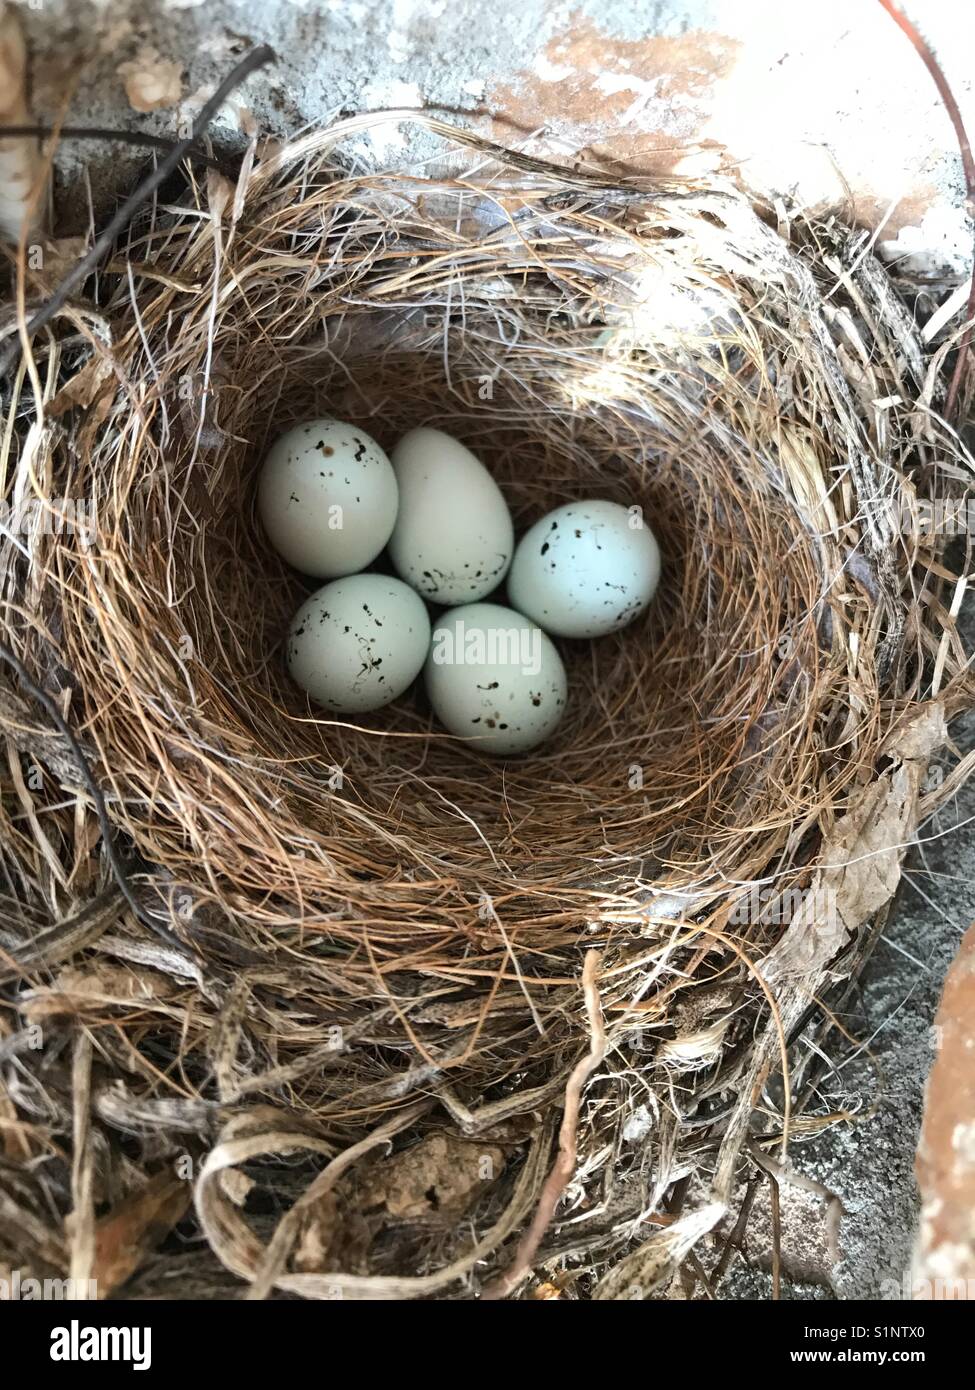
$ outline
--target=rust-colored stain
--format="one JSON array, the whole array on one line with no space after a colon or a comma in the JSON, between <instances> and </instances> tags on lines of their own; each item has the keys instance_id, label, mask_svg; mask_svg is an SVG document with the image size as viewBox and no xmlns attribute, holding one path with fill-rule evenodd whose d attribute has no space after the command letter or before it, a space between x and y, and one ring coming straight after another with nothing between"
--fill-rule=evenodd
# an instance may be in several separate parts
<instances>
[{"instance_id":1,"label":"rust-colored stain","mask_svg":"<svg viewBox=\"0 0 975 1390\"><path fill-rule=\"evenodd\" d=\"M902 228L919 225L925 214L938 203L941 197L935 185L930 182L918 182L897 203L896 207L890 212L890 197L885 197L870 189L853 189L853 206L854 220L859 224L874 228L884 221L880 237L881 241L894 240Z\"/></svg>"},{"instance_id":2,"label":"rust-colored stain","mask_svg":"<svg viewBox=\"0 0 975 1390\"><path fill-rule=\"evenodd\" d=\"M975 925L967 931L947 977L942 1000L936 1019L937 1054L928 1083L922 1132L917 1157L917 1172L922 1201L921 1229L916 1274L918 1296L926 1298L975 1298ZM951 1282L949 1291L938 1280Z\"/></svg>"},{"instance_id":3,"label":"rust-colored stain","mask_svg":"<svg viewBox=\"0 0 975 1390\"><path fill-rule=\"evenodd\" d=\"M794 141L791 153L779 154L783 188L794 182L800 195L820 190L822 205L849 204L856 222L874 229L886 216L882 238L894 239L902 227L916 225L939 200L938 188L922 179L913 180L893 212L889 212L890 178L862 164L863 149L853 135L848 148L832 152L801 136L801 122L775 120L776 103L782 100L782 73L768 74L767 104L770 116L725 130L727 112L762 111L764 75L744 61L742 42L717 31L697 30L678 36L653 35L631 40L606 33L577 13L565 31L550 40L528 67L487 87L485 102L485 132L504 145L540 132L548 158L560 163L586 162L616 173L661 176L719 171L740 176L748 185L752 158L766 143L774 150L781 134Z\"/></svg>"},{"instance_id":4,"label":"rust-colored stain","mask_svg":"<svg viewBox=\"0 0 975 1390\"><path fill-rule=\"evenodd\" d=\"M714 82L731 74L740 45L736 39L703 30L677 37L655 36L634 40L611 37L580 16L574 16L569 31L551 40L534 68L521 71L488 92L494 138L510 141L513 129L525 134L545 125L551 132L581 139L576 152L581 159L598 159L605 167L638 167L642 173L669 173L694 148L707 117L707 96Z\"/></svg>"}]
</instances>

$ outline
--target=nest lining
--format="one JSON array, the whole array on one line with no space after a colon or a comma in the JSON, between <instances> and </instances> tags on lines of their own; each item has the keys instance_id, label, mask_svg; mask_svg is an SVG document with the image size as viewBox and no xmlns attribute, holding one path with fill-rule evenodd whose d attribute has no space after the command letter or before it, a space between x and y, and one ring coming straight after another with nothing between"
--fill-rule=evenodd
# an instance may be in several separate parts
<instances>
[{"instance_id":1,"label":"nest lining","mask_svg":"<svg viewBox=\"0 0 975 1390\"><path fill-rule=\"evenodd\" d=\"M46 416L6 472L13 493L93 499L96 543L38 525L23 550L4 541L5 638L76 726L134 862L141 898L184 948L153 944L106 884L93 817L64 749L9 692L3 710L13 746L48 760L26 829L8 810L7 878L18 909L1 943L37 985L63 1000L52 1012L88 1068L96 1130L79 1158L99 1174L85 1221L177 1151L197 1161L196 1220L221 1265L265 1293L274 1288L312 1296L451 1297L500 1285L540 1200L575 1068L593 1071L579 1109L572 1181L532 1267L606 1269L596 1295L652 1289L728 1208L748 1134L773 1143L829 1122L811 1087L760 1091L787 1054L800 1075L809 1055L792 1036L824 982L856 974L884 899L848 889L846 860L902 850L885 842L888 781L909 772L896 830L904 840L953 785L926 792L922 772L948 718L970 703L941 548L913 522L918 502L958 487L968 456L936 415L942 355L926 361L915 326L860 233L800 217L784 237L731 188L575 176L450 132L494 161L490 176L425 178L351 172L332 152L354 121L246 165L235 188L213 174L132 230L124 255L132 271L103 289L104 304L36 345ZM328 413L366 428L387 448L412 425L434 424L467 442L501 483L519 530L555 504L596 495L643 508L665 553L661 591L646 619L599 643L563 643L571 695L563 725L536 754L500 762L443 735L419 692L360 722L325 720L286 679L278 649L289 618L310 587L268 552L254 515L254 478L268 440L294 420ZM493 1153L492 1176L427 1207L369 1193L376 1149L390 1143L406 1167L437 1140ZM694 1173L705 1197L645 1239L679 1179ZM73 994L36 971L69 963L97 985ZM144 987L126 1000L100 978L120 962ZM61 923L39 956L29 945L51 912ZM228 1171L255 1185L243 1208L229 1194ZM874 816L882 837L868 852L855 833ZM774 910L793 893L807 925ZM629 1138L635 1112L650 1117L639 1144ZM317 1220L319 1258L300 1255ZM4 799L23 809L23 777Z\"/></svg>"}]
</instances>

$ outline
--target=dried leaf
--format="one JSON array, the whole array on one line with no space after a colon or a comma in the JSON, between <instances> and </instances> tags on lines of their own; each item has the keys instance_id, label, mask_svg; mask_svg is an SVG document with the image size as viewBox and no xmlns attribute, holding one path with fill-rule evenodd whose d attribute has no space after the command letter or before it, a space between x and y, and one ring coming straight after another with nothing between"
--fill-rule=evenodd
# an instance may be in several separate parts
<instances>
[{"instance_id":1,"label":"dried leaf","mask_svg":"<svg viewBox=\"0 0 975 1390\"><path fill-rule=\"evenodd\" d=\"M219 222L232 202L234 196L235 186L227 177L213 170L208 170L206 186L208 204L213 218Z\"/></svg>"},{"instance_id":2,"label":"dried leaf","mask_svg":"<svg viewBox=\"0 0 975 1390\"><path fill-rule=\"evenodd\" d=\"M97 1282L98 1298L106 1298L136 1272L146 1255L159 1244L180 1220L188 1209L192 1193L191 1184L164 1170L149 1180L145 1187L122 1202L95 1226L95 1257L91 1275Z\"/></svg>"},{"instance_id":3,"label":"dried leaf","mask_svg":"<svg viewBox=\"0 0 975 1390\"><path fill-rule=\"evenodd\" d=\"M127 968L100 961L96 966L68 967L59 973L51 987L24 992L20 997L21 1012L30 1022L50 1016L77 1013L87 1008L138 1003L157 1009L164 1006L161 1002L173 995L177 986L168 977L147 971L136 973Z\"/></svg>"},{"instance_id":4,"label":"dried leaf","mask_svg":"<svg viewBox=\"0 0 975 1390\"><path fill-rule=\"evenodd\" d=\"M303 1215L302 1227L295 1245L293 1264L296 1270L304 1272L325 1271L328 1267L327 1262L337 1229L338 1201L337 1192L333 1189L325 1193L314 1206Z\"/></svg>"},{"instance_id":5,"label":"dried leaf","mask_svg":"<svg viewBox=\"0 0 975 1390\"><path fill-rule=\"evenodd\" d=\"M886 750L899 761L863 790L859 798L837 822L821 850L821 865L785 933L761 964L762 974L769 983L795 974L814 974L826 968L864 922L893 898L899 884L906 844L916 824L918 797L930 754L942 743L946 732L943 705L932 701L893 735Z\"/></svg>"},{"instance_id":6,"label":"dried leaf","mask_svg":"<svg viewBox=\"0 0 975 1390\"><path fill-rule=\"evenodd\" d=\"M144 46L134 60L121 64L117 70L124 83L127 98L133 109L143 113L176 105L180 100L182 93L181 68L179 64L166 60L151 46Z\"/></svg>"},{"instance_id":7,"label":"dried leaf","mask_svg":"<svg viewBox=\"0 0 975 1390\"><path fill-rule=\"evenodd\" d=\"M225 1169L219 1174L218 1181L222 1192L236 1207L241 1208L245 1205L249 1193L255 1187L255 1182L242 1171L238 1169Z\"/></svg>"},{"instance_id":8,"label":"dried leaf","mask_svg":"<svg viewBox=\"0 0 975 1390\"><path fill-rule=\"evenodd\" d=\"M41 168L37 142L29 138L14 137L0 140L0 235L11 241L17 241L25 217L29 215L36 221L36 211L31 211L30 202L35 180ZM31 118L27 97L27 51L21 19L15 6L4 4L0 8L0 122L6 125L29 123Z\"/></svg>"},{"instance_id":9,"label":"dried leaf","mask_svg":"<svg viewBox=\"0 0 975 1390\"><path fill-rule=\"evenodd\" d=\"M890 755L899 757L903 760L927 760L945 743L948 734L943 703L932 700L922 707L919 713L896 728L887 740L885 751Z\"/></svg>"},{"instance_id":10,"label":"dried leaf","mask_svg":"<svg viewBox=\"0 0 975 1390\"><path fill-rule=\"evenodd\" d=\"M680 1263L701 1237L714 1227L727 1210L723 1203L711 1202L681 1218L665 1229L656 1233L607 1272L595 1288L593 1298L600 1301L645 1300L668 1283Z\"/></svg>"},{"instance_id":11,"label":"dried leaf","mask_svg":"<svg viewBox=\"0 0 975 1390\"><path fill-rule=\"evenodd\" d=\"M77 406L87 408L109 387L107 394L111 395L114 389L114 380L111 362L101 355L91 358L58 392L46 408L48 416L56 417Z\"/></svg>"}]
</instances>

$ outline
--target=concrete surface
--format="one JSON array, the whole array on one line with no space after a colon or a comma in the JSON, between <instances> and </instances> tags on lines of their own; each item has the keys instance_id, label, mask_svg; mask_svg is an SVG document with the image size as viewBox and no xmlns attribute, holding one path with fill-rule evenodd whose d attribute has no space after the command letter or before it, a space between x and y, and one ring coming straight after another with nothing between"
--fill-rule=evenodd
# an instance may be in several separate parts
<instances>
[{"instance_id":1,"label":"concrete surface","mask_svg":"<svg viewBox=\"0 0 975 1390\"><path fill-rule=\"evenodd\" d=\"M861 1002L843 1020L862 1048L837 1061L838 1073L824 1080L822 1091L834 1106L859 1110L861 1116L793 1149L795 1168L838 1194L846 1211L840 1229L841 1264L830 1271L824 1253L825 1214L822 1203L789 1186L781 1187L784 1268L784 1297L903 1298L909 1294L918 1207L914 1165L922 1113L924 1085L934 1056L933 1025L945 975L969 923L975 920L975 848L972 833L975 810L975 785L971 784L920 832L887 927L865 972ZM768 1242L760 1200L756 1205L756 1222L745 1249L749 1267L738 1265L725 1292L739 1298L766 1298L770 1292ZM955 730L961 744L970 748L974 731ZM975 625L969 612L967 641L975 640Z\"/></svg>"},{"instance_id":2,"label":"concrete surface","mask_svg":"<svg viewBox=\"0 0 975 1390\"><path fill-rule=\"evenodd\" d=\"M749 185L812 205L846 200L891 256L907 257L918 274L960 276L968 260L972 233L961 207L960 172L952 132L933 85L913 51L874 0L827 0L801 7L760 0L573 0L569 3L484 0L250 0L38 0L22 9L33 54L33 106L39 116L177 134L247 47L264 40L276 48L277 66L254 76L218 119L217 140L240 142L240 104L248 106L264 129L284 134L348 111L422 106L466 120L502 141L561 160L599 159L627 170L736 169ZM876 1114L806 1144L796 1161L840 1193L847 1211L842 1240L844 1259L830 1287L798 1251L788 1297L896 1295L911 1251L916 1214L913 1165L924 1078L931 1060L929 1033L944 971L975 908L975 853L966 828L920 848L893 921L866 975L862 1015L849 1023L872 1049L844 1062L825 1089L854 1108L876 1103ZM133 175L143 156L115 146L73 143L58 158L58 185L63 231L85 224L89 197L102 207ZM971 54L975 45L975 7L946 0L910 5L937 50L971 127L975 128ZM446 158L442 144L396 117L361 139L347 154L372 165L437 169ZM766 1296L759 1221L751 1248L756 1268L739 1267L728 1288L733 1297ZM975 814L975 788L955 808L959 822ZM801 1217L794 1199L795 1230L813 1229L815 1212ZM939 838L952 819L945 814L927 833Z\"/></svg>"},{"instance_id":3,"label":"concrete surface","mask_svg":"<svg viewBox=\"0 0 975 1390\"><path fill-rule=\"evenodd\" d=\"M342 112L421 106L465 118L499 139L567 161L596 157L623 167L658 170L716 167L735 169L753 186L813 203L852 197L857 216L872 226L886 219L882 236L893 252L959 268L969 249L953 134L933 85L906 41L874 0L826 0L800 9L771 0L518 0L250 0L36 0L21 7L34 53L34 107L50 118L62 111L95 124L131 124L171 136L194 115L242 52L256 42L269 42L279 55L275 69L252 75L236 100L252 108L263 127L283 134ZM975 103L970 57L975 39L975 8L950 0L929 0L914 6L972 125ZM352 153L373 164L410 165L443 159L441 143L393 120L359 139ZM92 168L97 194L134 164L135 156L75 144L60 166L67 183ZM232 139L238 116L233 104L221 114L217 133Z\"/></svg>"}]
</instances>

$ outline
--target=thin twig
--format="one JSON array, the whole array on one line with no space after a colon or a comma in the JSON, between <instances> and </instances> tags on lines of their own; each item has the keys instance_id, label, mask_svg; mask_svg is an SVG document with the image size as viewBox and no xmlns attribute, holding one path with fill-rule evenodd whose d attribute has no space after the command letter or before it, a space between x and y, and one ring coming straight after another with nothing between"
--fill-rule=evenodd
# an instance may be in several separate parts
<instances>
[{"instance_id":1,"label":"thin twig","mask_svg":"<svg viewBox=\"0 0 975 1390\"><path fill-rule=\"evenodd\" d=\"M251 73L274 59L273 50L262 44L247 54L222 83L201 110L188 137L174 145L165 159L146 177L112 217L85 256L72 266L50 297L25 326L28 338L51 320L64 305L73 290L82 283L112 247L120 233L139 209L165 181L178 166L205 130L225 100ZM0 376L6 374L16 356L17 344L12 342L0 361Z\"/></svg>"},{"instance_id":2,"label":"thin twig","mask_svg":"<svg viewBox=\"0 0 975 1390\"><path fill-rule=\"evenodd\" d=\"M716 1290L723 1279L729 1265L733 1251L740 1249L760 1181L759 1177L753 1176L748 1182L743 1200L734 1227L726 1240L720 1257L711 1274L711 1285Z\"/></svg>"},{"instance_id":3,"label":"thin twig","mask_svg":"<svg viewBox=\"0 0 975 1390\"><path fill-rule=\"evenodd\" d=\"M767 1175L821 1198L826 1206L827 1244L830 1257L834 1265L840 1261L839 1234L844 1208L838 1195L823 1184L782 1164L764 1152L756 1141L749 1141L748 1149L754 1159Z\"/></svg>"},{"instance_id":4,"label":"thin twig","mask_svg":"<svg viewBox=\"0 0 975 1390\"><path fill-rule=\"evenodd\" d=\"M577 1133L581 1096L584 1085L605 1055L606 1039L596 979L600 953L591 948L586 954L582 974L582 982L590 1031L590 1051L574 1066L566 1084L563 1116L559 1137L559 1153L542 1190L533 1220L519 1244L511 1267L484 1290L485 1298L503 1298L513 1291L530 1272L540 1244L554 1216L557 1205L575 1169L577 1153Z\"/></svg>"},{"instance_id":5,"label":"thin twig","mask_svg":"<svg viewBox=\"0 0 975 1390\"><path fill-rule=\"evenodd\" d=\"M959 148L966 189L966 206L970 217L975 217L975 158L960 110L942 69L929 45L911 21L892 0L879 0L880 4L909 39L931 75L954 129ZM966 320L970 323L959 343L957 357L945 404L945 415L949 422L958 423L952 420L960 389L971 338L971 321L975 315L975 276L973 278L966 309Z\"/></svg>"},{"instance_id":6,"label":"thin twig","mask_svg":"<svg viewBox=\"0 0 975 1390\"><path fill-rule=\"evenodd\" d=\"M769 1171L768 1176L770 1196L772 1247L772 1301L780 1301L781 1295L781 1224L780 1191L778 1178Z\"/></svg>"},{"instance_id":7,"label":"thin twig","mask_svg":"<svg viewBox=\"0 0 975 1390\"><path fill-rule=\"evenodd\" d=\"M69 1242L70 1273L75 1289L87 1291L95 1259L95 1161L92 1139L91 1093L92 1089L92 1045L88 1033L82 1029L76 1034L72 1059L72 1120L73 1138L71 1178L72 1210L66 1224ZM78 1297L85 1298L83 1291Z\"/></svg>"},{"instance_id":8,"label":"thin twig","mask_svg":"<svg viewBox=\"0 0 975 1390\"><path fill-rule=\"evenodd\" d=\"M704 1268L699 1257L695 1251L691 1250L688 1255L688 1263L696 1279L700 1280L708 1301L716 1301L716 1295L707 1272Z\"/></svg>"},{"instance_id":9,"label":"thin twig","mask_svg":"<svg viewBox=\"0 0 975 1390\"><path fill-rule=\"evenodd\" d=\"M45 139L56 133L59 140L68 139L115 141L162 151L170 151L176 147L176 141L146 132L121 130L109 127L89 127L66 125L56 128L39 122L39 124L0 125L0 139L17 137ZM206 166L229 176L233 171L232 164L196 149L189 149L188 154Z\"/></svg>"}]
</instances>

